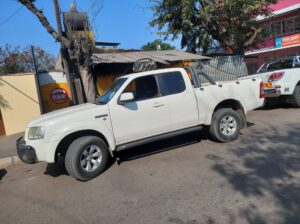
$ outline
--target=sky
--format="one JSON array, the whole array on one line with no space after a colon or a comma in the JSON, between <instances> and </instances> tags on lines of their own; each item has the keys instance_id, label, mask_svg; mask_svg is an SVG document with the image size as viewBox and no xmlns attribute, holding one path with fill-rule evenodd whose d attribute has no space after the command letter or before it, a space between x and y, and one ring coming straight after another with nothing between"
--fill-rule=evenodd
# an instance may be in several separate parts
<instances>
[{"instance_id":1,"label":"sky","mask_svg":"<svg viewBox=\"0 0 300 224\"><path fill-rule=\"evenodd\" d=\"M118 48L133 49L139 49L142 45L154 40L163 38L156 34L157 30L149 26L149 23L153 17L153 13L149 8L150 4L150 0L104 0L103 7L98 15L92 24L92 27L97 41L112 42L118 42L122 44ZM57 57L59 50L59 45L40 23L36 17L26 8L15 0L0 0L0 7L1 11L0 18L0 47L6 44L23 47L30 45L38 46ZM56 29L56 24L53 4L53 0L36 0L36 4L44 13L52 26ZM93 17L93 12L96 7L92 8L92 3L96 0L76 0L78 10L88 12L91 20ZM70 4L75 0L59 0L61 11L68 11ZM168 42L180 50L179 40L171 41Z\"/></svg>"}]
</instances>

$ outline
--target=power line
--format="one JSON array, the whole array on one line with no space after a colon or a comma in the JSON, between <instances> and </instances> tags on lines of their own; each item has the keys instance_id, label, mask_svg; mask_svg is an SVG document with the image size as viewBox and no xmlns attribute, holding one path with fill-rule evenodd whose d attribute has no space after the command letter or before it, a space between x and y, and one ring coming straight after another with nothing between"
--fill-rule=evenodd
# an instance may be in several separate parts
<instances>
[{"instance_id":1,"label":"power line","mask_svg":"<svg viewBox=\"0 0 300 224\"><path fill-rule=\"evenodd\" d=\"M1 22L0 21L0 26L4 25L6 23L11 19L18 13L20 12L20 11L23 7L23 5L21 5L17 10L8 17Z\"/></svg>"}]
</instances>

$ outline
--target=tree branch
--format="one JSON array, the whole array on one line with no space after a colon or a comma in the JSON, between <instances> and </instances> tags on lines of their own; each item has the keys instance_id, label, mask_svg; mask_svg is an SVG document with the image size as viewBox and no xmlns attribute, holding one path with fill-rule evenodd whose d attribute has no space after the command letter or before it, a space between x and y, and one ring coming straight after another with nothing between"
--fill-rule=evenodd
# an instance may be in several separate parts
<instances>
[{"instance_id":1,"label":"tree branch","mask_svg":"<svg viewBox=\"0 0 300 224\"><path fill-rule=\"evenodd\" d=\"M252 28L253 32L254 31L250 38L245 42L244 47L246 47L252 44L256 38L259 33L261 32L262 28L257 28L259 29Z\"/></svg>"},{"instance_id":2,"label":"tree branch","mask_svg":"<svg viewBox=\"0 0 300 224\"><path fill-rule=\"evenodd\" d=\"M70 42L68 39L61 35L58 35L58 34L55 30L50 24L47 19L44 15L42 11L35 7L31 0L17 0L22 4L30 11L35 15L36 15L41 23L46 29L48 33L54 37L54 39L55 39L62 43L65 47L69 47L71 43Z\"/></svg>"}]
</instances>

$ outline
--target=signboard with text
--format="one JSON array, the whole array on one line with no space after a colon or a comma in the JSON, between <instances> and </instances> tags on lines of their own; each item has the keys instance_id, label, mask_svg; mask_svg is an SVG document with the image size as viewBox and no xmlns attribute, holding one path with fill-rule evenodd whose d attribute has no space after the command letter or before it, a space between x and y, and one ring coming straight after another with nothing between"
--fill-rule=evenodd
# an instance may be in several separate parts
<instances>
[{"instance_id":1,"label":"signboard with text","mask_svg":"<svg viewBox=\"0 0 300 224\"><path fill-rule=\"evenodd\" d=\"M295 35L291 35L283 37L276 38L275 43L275 48L279 48L284 47L292 46L300 44L300 34L293 34Z\"/></svg>"}]
</instances>

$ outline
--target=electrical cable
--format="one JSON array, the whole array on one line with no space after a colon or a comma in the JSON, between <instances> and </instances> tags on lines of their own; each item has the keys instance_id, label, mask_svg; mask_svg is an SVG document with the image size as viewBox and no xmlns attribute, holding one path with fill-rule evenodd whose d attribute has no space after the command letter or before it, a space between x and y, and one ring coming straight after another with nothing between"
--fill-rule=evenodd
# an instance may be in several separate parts
<instances>
[{"instance_id":1,"label":"electrical cable","mask_svg":"<svg viewBox=\"0 0 300 224\"><path fill-rule=\"evenodd\" d=\"M21 5L17 10L8 17L1 22L0 21L0 26L4 25L6 23L11 19L18 13L20 12L20 11L23 7L23 5Z\"/></svg>"}]
</instances>

